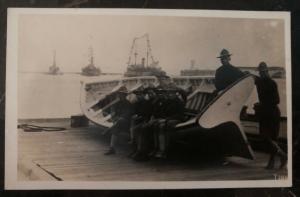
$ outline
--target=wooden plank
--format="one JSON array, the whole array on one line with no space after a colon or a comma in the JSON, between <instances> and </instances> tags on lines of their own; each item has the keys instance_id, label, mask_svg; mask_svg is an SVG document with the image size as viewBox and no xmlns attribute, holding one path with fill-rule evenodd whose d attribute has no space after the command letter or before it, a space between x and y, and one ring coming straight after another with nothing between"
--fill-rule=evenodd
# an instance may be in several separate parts
<instances>
[{"instance_id":1,"label":"wooden plank","mask_svg":"<svg viewBox=\"0 0 300 197\"><path fill-rule=\"evenodd\" d=\"M108 148L109 141L101 136L101 130L97 127L76 129L69 128L65 131L32 133L19 130L18 135L19 148L18 157L19 165L25 163L31 162L35 165L39 165L56 176L64 180L101 181L113 180L124 181L171 181L220 180L273 179L275 173L287 174L287 170L277 171L268 171L263 168L266 163L268 158L266 154L257 152L255 161L251 161L239 158L229 158L231 164L224 166L219 162L202 160L188 161L183 161L175 159L167 160L160 160L152 159L146 162L137 162L127 157L130 147L124 142L119 144L116 155L107 156L103 155L104 151ZM19 170L18 176L20 180L31 179ZM59 125L58 123L54 123L48 122L45 126ZM33 177L38 180L43 179L43 177ZM255 129L256 127L248 123L251 127L251 129Z\"/></svg>"}]
</instances>

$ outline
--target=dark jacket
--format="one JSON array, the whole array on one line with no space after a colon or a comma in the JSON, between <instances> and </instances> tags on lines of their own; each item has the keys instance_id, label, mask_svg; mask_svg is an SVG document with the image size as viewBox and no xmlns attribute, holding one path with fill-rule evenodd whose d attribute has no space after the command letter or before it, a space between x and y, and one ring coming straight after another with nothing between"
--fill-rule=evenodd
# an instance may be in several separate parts
<instances>
[{"instance_id":1,"label":"dark jacket","mask_svg":"<svg viewBox=\"0 0 300 197\"><path fill-rule=\"evenodd\" d=\"M260 133L267 137L269 137L275 140L278 136L280 127L280 115L281 117L280 111L277 105L279 104L280 100L277 85L275 81L273 79L269 78L263 78L257 77L255 81L259 100L259 103L255 105L255 113L259 121L260 128L259 126Z\"/></svg>"},{"instance_id":2,"label":"dark jacket","mask_svg":"<svg viewBox=\"0 0 300 197\"><path fill-rule=\"evenodd\" d=\"M279 96L278 89L276 82L272 79L268 77L269 78L266 78L256 77L255 84L256 82L257 91L260 104L264 107L269 108L274 107L279 104L280 100Z\"/></svg>"},{"instance_id":3,"label":"dark jacket","mask_svg":"<svg viewBox=\"0 0 300 197\"><path fill-rule=\"evenodd\" d=\"M239 69L238 68L231 65L227 65L225 66L223 65L216 70L215 79L215 86L218 92L219 91L226 89L227 87L241 78L246 74L244 73Z\"/></svg>"},{"instance_id":4,"label":"dark jacket","mask_svg":"<svg viewBox=\"0 0 300 197\"><path fill-rule=\"evenodd\" d=\"M178 120L183 120L184 116L184 112L185 102L178 97L175 93L164 93L166 94L158 95L158 97L156 99L153 104L154 107L153 114L155 118L161 118L169 120L173 119Z\"/></svg>"},{"instance_id":5,"label":"dark jacket","mask_svg":"<svg viewBox=\"0 0 300 197\"><path fill-rule=\"evenodd\" d=\"M121 118L128 120L130 120L130 119L134 112L134 110L133 106L128 100L124 99L125 100L120 100L113 108L114 113L116 117Z\"/></svg>"}]
</instances>

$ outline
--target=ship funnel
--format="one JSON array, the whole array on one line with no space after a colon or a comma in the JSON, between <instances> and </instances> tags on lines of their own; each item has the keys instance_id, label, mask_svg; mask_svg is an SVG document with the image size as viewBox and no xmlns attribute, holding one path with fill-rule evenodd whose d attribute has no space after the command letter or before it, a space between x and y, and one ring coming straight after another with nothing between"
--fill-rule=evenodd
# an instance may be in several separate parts
<instances>
[{"instance_id":1,"label":"ship funnel","mask_svg":"<svg viewBox=\"0 0 300 197\"><path fill-rule=\"evenodd\" d=\"M194 69L195 67L195 60L193 58L191 61L191 69Z\"/></svg>"},{"instance_id":2,"label":"ship funnel","mask_svg":"<svg viewBox=\"0 0 300 197\"><path fill-rule=\"evenodd\" d=\"M142 66L145 67L145 58L142 58L141 61Z\"/></svg>"}]
</instances>

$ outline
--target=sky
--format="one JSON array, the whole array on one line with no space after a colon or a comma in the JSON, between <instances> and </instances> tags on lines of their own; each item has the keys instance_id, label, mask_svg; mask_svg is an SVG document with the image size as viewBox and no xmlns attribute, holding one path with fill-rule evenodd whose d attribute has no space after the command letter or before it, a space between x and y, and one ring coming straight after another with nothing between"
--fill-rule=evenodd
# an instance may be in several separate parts
<instances>
[{"instance_id":1,"label":"sky","mask_svg":"<svg viewBox=\"0 0 300 197\"><path fill-rule=\"evenodd\" d=\"M56 53L57 64L63 72L80 72L82 67L88 65L89 47L93 48L95 65L101 68L102 72L113 73L123 73L126 68L133 39L148 32L154 59L159 61L159 65L169 74L179 74L181 70L191 67L189 62L193 59L199 69L215 69L219 67L220 63L217 57L224 47L233 54L231 63L236 66L247 66L256 67L261 61L265 61L269 66L285 66L284 39L284 21L280 19L254 19L191 17L159 16L83 15L61 15L56 14L30 15L20 15L18 30L18 71L32 71L45 72L52 65L54 49ZM146 53L145 40L139 40L137 44L139 49L138 61Z\"/></svg>"}]
</instances>

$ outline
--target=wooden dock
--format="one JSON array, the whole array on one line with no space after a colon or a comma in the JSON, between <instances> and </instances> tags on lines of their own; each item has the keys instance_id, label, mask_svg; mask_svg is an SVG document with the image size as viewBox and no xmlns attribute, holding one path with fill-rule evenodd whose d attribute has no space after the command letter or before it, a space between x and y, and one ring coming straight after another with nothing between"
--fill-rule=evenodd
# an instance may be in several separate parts
<instances>
[{"instance_id":1,"label":"wooden dock","mask_svg":"<svg viewBox=\"0 0 300 197\"><path fill-rule=\"evenodd\" d=\"M229 163L225 166L223 162L213 160L197 159L186 160L174 159L169 160L153 159L143 162L136 162L127 156L130 151L130 148L125 141L119 144L116 155L105 156L103 153L108 149L109 144L109 140L101 135L101 128L92 125L92 126L81 128L70 128L70 119L60 119L62 120L34 121L26 121L26 123L42 126L51 126L66 127L65 131L54 131L26 132L22 129L18 129L18 180L66 180L73 181L77 180L86 181L109 181L113 180L124 181L196 181L219 180L273 180L279 176L283 177L287 175L287 170L264 170L268 158L267 154L260 152L255 152L256 159L253 161L235 157L228 158ZM251 129L256 128L252 124Z\"/></svg>"}]
</instances>

